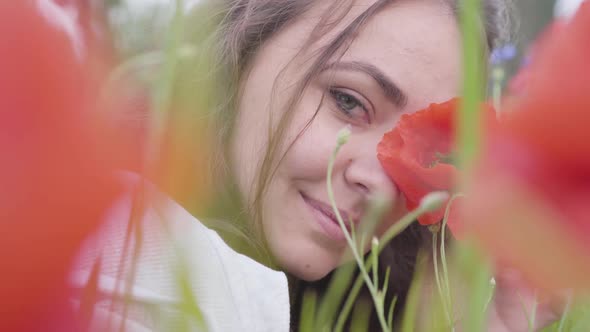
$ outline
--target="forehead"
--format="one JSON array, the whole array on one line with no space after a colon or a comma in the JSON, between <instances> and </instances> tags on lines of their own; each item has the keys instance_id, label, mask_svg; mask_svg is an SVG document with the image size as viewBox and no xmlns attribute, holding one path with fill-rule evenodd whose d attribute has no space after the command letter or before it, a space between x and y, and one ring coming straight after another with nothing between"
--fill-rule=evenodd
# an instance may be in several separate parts
<instances>
[{"instance_id":1,"label":"forehead","mask_svg":"<svg viewBox=\"0 0 590 332\"><path fill-rule=\"evenodd\" d=\"M366 62L376 67L399 86L408 96L407 110L422 108L432 102L441 102L457 95L461 76L461 53L460 34L455 15L445 0L396 0L387 5L367 21L340 60ZM320 49L327 45L355 19L376 2L369 0L360 0L354 2L346 16L331 30L316 42L315 47ZM324 13L329 5L325 4L312 9L304 21L317 20L319 13Z\"/></svg>"}]
</instances>

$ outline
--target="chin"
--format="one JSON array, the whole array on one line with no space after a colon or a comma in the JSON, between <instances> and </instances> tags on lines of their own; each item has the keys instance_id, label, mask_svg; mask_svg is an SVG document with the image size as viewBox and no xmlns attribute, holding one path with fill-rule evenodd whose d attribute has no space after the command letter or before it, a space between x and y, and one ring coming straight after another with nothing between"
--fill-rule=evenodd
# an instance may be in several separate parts
<instances>
[{"instance_id":1,"label":"chin","mask_svg":"<svg viewBox=\"0 0 590 332\"><path fill-rule=\"evenodd\" d=\"M281 270L290 275L299 279L307 281L316 281L322 279L341 264L342 260L342 255L346 250L346 245L335 244L320 232L308 225L308 220L303 217L289 219L281 215L277 215L270 220L282 220L284 225L294 225L297 227L281 227L277 224L268 225L266 236L268 243L269 249Z\"/></svg>"},{"instance_id":2,"label":"chin","mask_svg":"<svg viewBox=\"0 0 590 332\"><path fill-rule=\"evenodd\" d=\"M284 257L283 262L279 262L283 270L289 274L299 279L311 282L319 280L325 277L336 268L338 267L340 259L324 253L323 255L316 252L316 255L307 255L304 257ZM325 257L324 255L328 256L330 257Z\"/></svg>"},{"instance_id":3,"label":"chin","mask_svg":"<svg viewBox=\"0 0 590 332\"><path fill-rule=\"evenodd\" d=\"M305 268L300 271L295 271L292 275L299 279L310 282L317 281L327 276L332 270L320 269L305 269Z\"/></svg>"}]
</instances>

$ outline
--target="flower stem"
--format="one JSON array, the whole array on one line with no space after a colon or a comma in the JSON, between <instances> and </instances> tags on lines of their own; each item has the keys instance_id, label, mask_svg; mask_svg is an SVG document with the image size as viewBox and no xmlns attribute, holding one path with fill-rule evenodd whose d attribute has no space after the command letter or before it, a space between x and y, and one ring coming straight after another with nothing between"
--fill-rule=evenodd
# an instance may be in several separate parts
<instances>
[{"instance_id":1,"label":"flower stem","mask_svg":"<svg viewBox=\"0 0 590 332\"><path fill-rule=\"evenodd\" d=\"M446 297L446 295L441 285L441 277L439 273L438 264L437 240L438 236L438 232L432 230L432 250L435 280L440 299L445 317L449 326L451 327L453 326L453 322L449 313L450 308L448 307L448 303Z\"/></svg>"},{"instance_id":2,"label":"flower stem","mask_svg":"<svg viewBox=\"0 0 590 332\"><path fill-rule=\"evenodd\" d=\"M500 66L497 66L492 69L492 95L493 105L496 111L500 111L501 105L502 89L502 85L505 75L504 69Z\"/></svg>"},{"instance_id":3,"label":"flower stem","mask_svg":"<svg viewBox=\"0 0 590 332\"><path fill-rule=\"evenodd\" d=\"M448 303L450 309L450 317L452 321L454 321L453 314L453 302L451 292L448 269L448 266L446 258L446 230L450 213L451 207L455 199L459 197L463 197L465 195L461 193L455 193L449 200L447 204L442 222L441 229L440 253L441 257L442 273L442 280L444 285L445 293Z\"/></svg>"},{"instance_id":4,"label":"flower stem","mask_svg":"<svg viewBox=\"0 0 590 332\"><path fill-rule=\"evenodd\" d=\"M398 221L392 224L389 228L379 240L379 253L381 253L385 247L393 238L404 230L418 218L422 214L428 210L421 206L416 209L411 211L405 215ZM363 278L360 274L355 281L344 304L343 308L337 320L334 331L341 331L343 328L347 318L351 311L355 300L363 284ZM365 269L370 269L372 265L372 260L367 260L365 264Z\"/></svg>"},{"instance_id":5,"label":"flower stem","mask_svg":"<svg viewBox=\"0 0 590 332\"><path fill-rule=\"evenodd\" d=\"M480 130L480 121L479 104L483 95L483 74L484 70L483 59L483 43L481 33L481 26L483 26L481 19L481 0L460 0L459 3L461 28L463 40L463 97L458 116L457 140L459 155L459 164L461 169L465 170L464 174L465 178L470 173L471 167L479 151L481 141Z\"/></svg>"},{"instance_id":6,"label":"flower stem","mask_svg":"<svg viewBox=\"0 0 590 332\"><path fill-rule=\"evenodd\" d=\"M346 140L339 139L337 145L333 152L329 161L327 173L327 189L330 202L337 220L343 232L347 242L358 265L362 276L368 288L376 308L376 310L381 327L383 331L389 331L389 329L384 314L383 302L378 294L377 286L373 284L363 261L353 240L346 227L338 209L332 187L332 174L336 157L340 149ZM376 255L378 253L372 253ZM370 263L373 260L369 260Z\"/></svg>"}]
</instances>

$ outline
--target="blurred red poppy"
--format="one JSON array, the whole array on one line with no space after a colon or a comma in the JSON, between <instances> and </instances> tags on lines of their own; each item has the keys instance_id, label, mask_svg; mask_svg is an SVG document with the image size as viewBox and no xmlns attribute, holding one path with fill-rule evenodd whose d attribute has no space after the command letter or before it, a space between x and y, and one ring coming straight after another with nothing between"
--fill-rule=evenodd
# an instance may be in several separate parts
<instances>
[{"instance_id":1,"label":"blurred red poppy","mask_svg":"<svg viewBox=\"0 0 590 332\"><path fill-rule=\"evenodd\" d=\"M528 82L524 93L511 99L503 114L502 127L491 134L487 151L483 156L474 175L465 207L465 221L484 247L497 258L521 269L529 280L542 287L590 288L590 203L590 129L590 40L590 4L583 4L573 20L548 36L528 70Z\"/></svg>"},{"instance_id":2,"label":"blurred red poppy","mask_svg":"<svg viewBox=\"0 0 590 332\"><path fill-rule=\"evenodd\" d=\"M564 19L558 19L545 28L536 40L528 48L526 52L525 60L515 76L510 81L508 85L508 91L511 96L522 94L527 88L528 82L530 81L529 74L530 74L529 65L531 63L538 53L543 52L542 50L545 46L546 42L551 39L553 35L559 33L568 22Z\"/></svg>"},{"instance_id":3,"label":"blurred red poppy","mask_svg":"<svg viewBox=\"0 0 590 332\"><path fill-rule=\"evenodd\" d=\"M0 3L0 30L5 32L0 41L0 155L0 305L0 331L74 330L75 326L66 306L66 274L73 258L85 237L95 229L120 188L113 178L114 161L122 145L112 133L110 124L105 116L107 104L99 102L97 85L101 78L100 73L106 66L96 59L78 57L68 37L45 20L31 3L26 1L9 1Z\"/></svg>"}]
</instances>

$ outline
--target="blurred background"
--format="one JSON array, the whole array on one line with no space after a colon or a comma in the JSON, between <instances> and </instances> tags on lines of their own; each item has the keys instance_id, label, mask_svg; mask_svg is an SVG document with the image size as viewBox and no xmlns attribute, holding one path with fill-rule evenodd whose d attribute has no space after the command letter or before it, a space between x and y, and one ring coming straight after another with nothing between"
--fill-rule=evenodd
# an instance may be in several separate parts
<instances>
[{"instance_id":1,"label":"blurred background","mask_svg":"<svg viewBox=\"0 0 590 332\"><path fill-rule=\"evenodd\" d=\"M173 16L175 4L180 2L187 11L199 3L199 0L89 0L87 3L92 7L107 14L107 20L117 49L124 58L156 49L166 40L167 26ZM569 17L583 0L514 0L515 14L515 21L513 38L509 42L516 47L516 55L503 63L509 78L518 69L532 40L536 38L543 29L554 17ZM54 4L58 5L65 14L58 15L54 9L53 14L58 16L70 30L74 30L70 21L77 19L77 14L74 9L74 3L82 2L78 0L37 0L41 3L46 3L45 7L49 8Z\"/></svg>"},{"instance_id":2,"label":"blurred background","mask_svg":"<svg viewBox=\"0 0 590 332\"><path fill-rule=\"evenodd\" d=\"M209 154L204 148L211 145L203 143L211 139L206 119L211 115L211 96L215 94L214 88L203 74L209 70L205 62L197 63L191 62L197 52L204 52L190 39L200 39L198 35L206 31L209 11L202 11L205 15L188 17L184 23L187 32L181 40L175 40L173 21L177 5L186 13L203 3L198 0L35 0L43 13L68 34L80 56L84 56L86 34L90 34L117 56L109 80L114 81L132 80L139 84L121 84L136 90L125 92L129 113L123 114L125 125L131 126L129 132L145 131L148 124L175 129L168 131L167 144L168 150L156 158L170 161L158 166L158 173L168 175L165 179L151 179L194 214L203 216L205 201L210 195L204 195L205 188L215 188L208 182L207 171L195 172L195 169L205 170L209 162L204 156ZM583 0L514 0L513 36L497 45L498 61L494 61L494 52L489 61L494 70L490 76L489 93L490 99L498 100L503 91L511 82L511 78L526 65L532 43L554 19L564 20L571 16ZM167 65L183 67L176 72L182 75L166 89L175 95L163 96L172 103L167 105L154 89L162 89L162 82L166 82L167 51L172 43L178 43L179 63ZM173 123L165 124L158 114L164 114L174 109Z\"/></svg>"}]
</instances>

